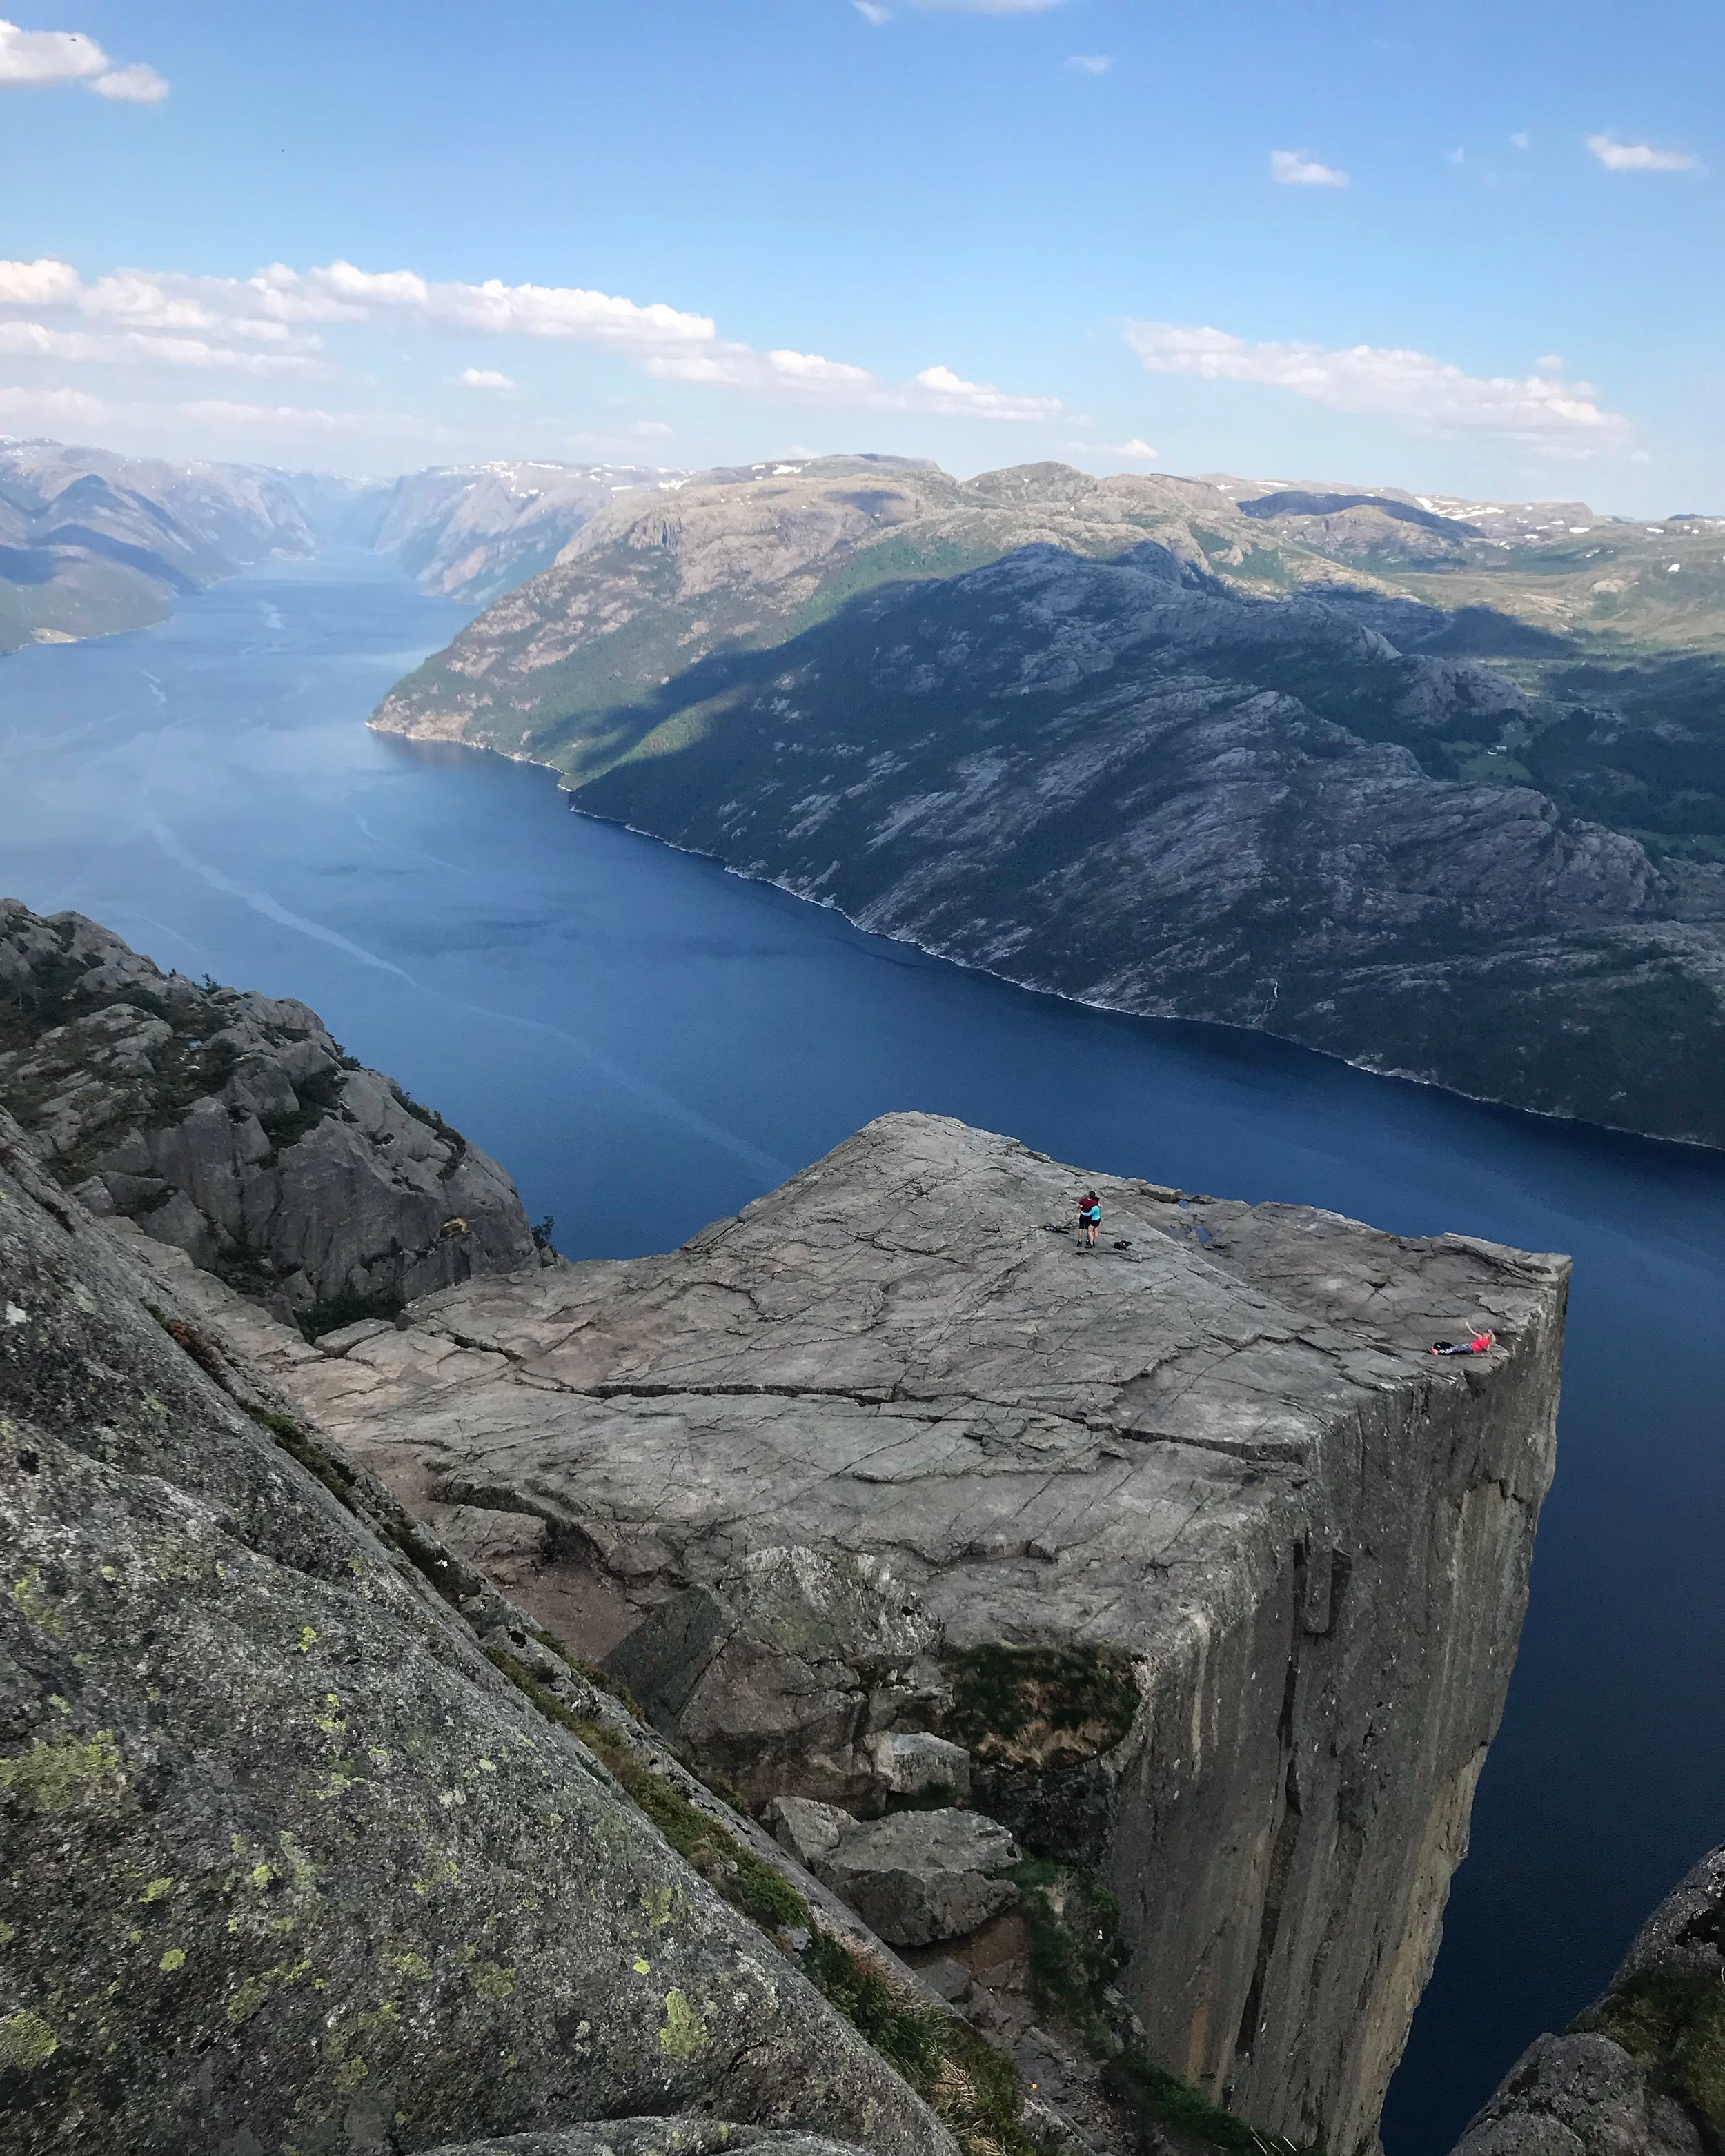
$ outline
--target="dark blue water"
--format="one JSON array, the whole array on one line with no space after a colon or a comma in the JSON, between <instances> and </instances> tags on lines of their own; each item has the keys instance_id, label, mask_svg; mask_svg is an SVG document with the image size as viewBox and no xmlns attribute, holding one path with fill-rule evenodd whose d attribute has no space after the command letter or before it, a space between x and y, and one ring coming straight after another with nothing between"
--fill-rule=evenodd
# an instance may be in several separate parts
<instances>
[{"instance_id":1,"label":"dark blue water","mask_svg":"<svg viewBox=\"0 0 1725 2156\"><path fill-rule=\"evenodd\" d=\"M1385 2124L1391 2156L1443 2151L1529 2036L1566 2020L1602 1985L1641 1917L1725 1825L1725 1158L1481 1108L1227 1030L1114 1018L1022 993L862 934L831 915L567 811L547 774L464 752L418 750L369 735L360 722L392 681L465 619L368 560L262 572L214 590L157 630L0 660L0 888L42 910L77 906L166 964L310 1002L357 1055L390 1071L504 1160L573 1256L666 1248L766 1188L880 1111L909 1106L952 1113L1082 1165L1232 1194L1315 1202L1406 1233L1455 1229L1576 1256L1558 1480L1541 1529L1532 1605L1503 1729L1486 1770L1440 1957Z\"/></svg>"}]
</instances>

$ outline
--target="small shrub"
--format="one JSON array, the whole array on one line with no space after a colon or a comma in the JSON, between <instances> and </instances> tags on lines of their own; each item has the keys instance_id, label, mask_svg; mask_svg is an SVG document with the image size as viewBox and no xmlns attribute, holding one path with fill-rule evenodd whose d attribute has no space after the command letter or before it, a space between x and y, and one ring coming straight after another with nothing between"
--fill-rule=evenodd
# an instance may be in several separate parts
<instances>
[{"instance_id":1,"label":"small shrub","mask_svg":"<svg viewBox=\"0 0 1725 2156\"><path fill-rule=\"evenodd\" d=\"M1094 1646L1024 1647L990 1645L953 1652L947 1659L955 1694L944 1732L984 1763L1042 1768L1076 1764L1108 1751L1130 1733L1140 1700L1131 1657L1123 1650Z\"/></svg>"}]
</instances>

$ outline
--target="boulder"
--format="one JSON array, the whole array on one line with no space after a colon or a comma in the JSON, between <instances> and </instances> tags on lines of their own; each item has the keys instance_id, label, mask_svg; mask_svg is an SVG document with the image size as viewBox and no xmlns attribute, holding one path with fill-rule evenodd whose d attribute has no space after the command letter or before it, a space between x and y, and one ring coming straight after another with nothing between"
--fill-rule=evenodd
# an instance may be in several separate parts
<instances>
[{"instance_id":1,"label":"boulder","mask_svg":"<svg viewBox=\"0 0 1725 2156\"><path fill-rule=\"evenodd\" d=\"M926 1732L891 1731L877 1732L868 1739L866 1751L876 1774L889 1794L903 1796L943 1795L948 1801L964 1803L971 1794L971 1757L962 1746Z\"/></svg>"},{"instance_id":2,"label":"boulder","mask_svg":"<svg viewBox=\"0 0 1725 2156\"><path fill-rule=\"evenodd\" d=\"M1018 1901L1017 1888L1001 1875L1019 1861L1022 1853L1007 1830L981 1815L951 1808L896 1813L861 1822L839 1807L793 1797L774 1799L765 1814L781 1845L850 1906L878 1936L897 1946L919 1946L968 1935Z\"/></svg>"},{"instance_id":3,"label":"boulder","mask_svg":"<svg viewBox=\"0 0 1725 2156\"><path fill-rule=\"evenodd\" d=\"M853 1823L842 1833L835 1847L809 1868L855 1910L870 1928L894 1945L916 1946L965 1937L1016 1902L1019 1892L1011 1881L999 1876L1018 1862L1022 1853L1007 1830L976 1812L946 1809L896 1813L872 1821Z\"/></svg>"},{"instance_id":4,"label":"boulder","mask_svg":"<svg viewBox=\"0 0 1725 2156\"><path fill-rule=\"evenodd\" d=\"M880 1559L794 1547L761 1548L668 1601L614 1648L605 1664L639 1701L649 1719L752 1799L790 1791L824 1799L865 1799L876 1793L879 1774L866 1747L877 1728L934 1689L927 1661L939 1642L939 1628Z\"/></svg>"},{"instance_id":5,"label":"boulder","mask_svg":"<svg viewBox=\"0 0 1725 2156\"><path fill-rule=\"evenodd\" d=\"M856 1825L854 1816L838 1805L795 1797L783 1797L770 1800L762 1815L780 1845L809 1871L819 1876L820 1866L835 1853L846 1832Z\"/></svg>"}]
</instances>

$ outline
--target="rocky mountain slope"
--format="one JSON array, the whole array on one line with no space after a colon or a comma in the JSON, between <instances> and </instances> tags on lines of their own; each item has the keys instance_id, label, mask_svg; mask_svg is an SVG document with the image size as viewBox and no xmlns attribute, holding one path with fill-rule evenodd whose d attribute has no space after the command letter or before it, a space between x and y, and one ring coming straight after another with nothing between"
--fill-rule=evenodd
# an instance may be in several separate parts
<instances>
[{"instance_id":1,"label":"rocky mountain slope","mask_svg":"<svg viewBox=\"0 0 1725 2156\"><path fill-rule=\"evenodd\" d=\"M1725 2133L1725 1847L1702 1859L1645 1924L1606 1993L1562 2035L1540 2037L1517 2063L1459 2145L1455 2156L1712 2156Z\"/></svg>"},{"instance_id":2,"label":"rocky mountain slope","mask_svg":"<svg viewBox=\"0 0 1725 2156\"><path fill-rule=\"evenodd\" d=\"M713 652L772 648L828 617L848 600L886 581L954 575L1028 543L1052 543L1083 555L1111 556L1153 534L1187 562L1203 562L1207 538L1245 574L1262 568L1276 583L1334 580L1336 566L1307 547L1271 549L1209 482L1126 477L1096 481L1062 466L1032 466L959 483L927 461L869 455L719 470L655 494L625 495L590 521L550 570L492 608L391 693L373 721L384 730L467 741L549 761L574 777L602 767L614 747L612 716ZM1230 522L1254 552L1210 531L1209 522Z\"/></svg>"},{"instance_id":3,"label":"rocky mountain slope","mask_svg":"<svg viewBox=\"0 0 1725 2156\"><path fill-rule=\"evenodd\" d=\"M442 1532L509 1568L512 1592L583 1654L605 1656L685 1754L768 1811L798 1859L874 1917L1035 2079L1080 2090L1102 2056L1111 2089L1168 2122L1171 2072L1240 2118L1346 2156L1366 2150L1436 1943L1443 1902L1514 1655L1536 1519L1549 1474L1567 1266L1461 1239L1404 1241L1299 1208L1234 1204L1105 1178L1103 1246L1081 1255L1063 1232L1081 1177L1019 1146L937 1118L905 1115L875 1124L783 1188L667 1257L572 1266L446 1291L413 1306L407 1328L360 1324L311 1348L208 1289L199 1322L260 1361L295 1402ZM1434 1362L1430 1342L1489 1322L1503 1344L1476 1363Z\"/></svg>"},{"instance_id":4,"label":"rocky mountain slope","mask_svg":"<svg viewBox=\"0 0 1725 2156\"><path fill-rule=\"evenodd\" d=\"M164 619L175 601L244 566L278 555L312 552L316 538L297 494L286 475L266 469L216 464L176 465L44 441L0 441L0 653L32 641L94 636Z\"/></svg>"},{"instance_id":5,"label":"rocky mountain slope","mask_svg":"<svg viewBox=\"0 0 1725 2156\"><path fill-rule=\"evenodd\" d=\"M144 1275L39 1171L16 1124L0 1119L0 2111L14 2156L177 2156L196 2146L290 2156L496 2146L495 2137L536 2128L547 2138L506 2146L572 2156L839 2156L834 2143L901 2156L1036 2155L1009 2069L983 2087L990 2053L896 1967L806 1902L764 1835L735 1818L535 1627L198 1327L167 1278ZM855 2025L871 2012L891 2060Z\"/></svg>"},{"instance_id":6,"label":"rocky mountain slope","mask_svg":"<svg viewBox=\"0 0 1725 2156\"><path fill-rule=\"evenodd\" d=\"M15 901L0 901L0 1103L18 1117L55 1178L97 1215L124 1218L313 1329L378 1311L479 1272L533 1265L536 1248L513 1183L497 1163L380 1074L358 1066L305 1006L164 973L107 931L74 913L40 918Z\"/></svg>"},{"instance_id":7,"label":"rocky mountain slope","mask_svg":"<svg viewBox=\"0 0 1725 2156\"><path fill-rule=\"evenodd\" d=\"M1579 635L1570 555L1645 552L1654 537L1590 525L1580 504L1517 514L1302 489L1251 495L1237 481L1101 480L1042 465L958 485L930 466L834 459L781 472L720 475L666 496L613 503L544 574L501 600L389 696L372 721L382 729L476 742L555 764L577 788L577 803L834 906L865 925L1027 983L1124 1009L1259 1026L1358 1061L1526 1106L1671 1137L1725 1144L1725 672L1711 652ZM1719 534L1657 537L1685 554L1695 619L1661 594L1658 633L1702 629Z\"/></svg>"}]
</instances>

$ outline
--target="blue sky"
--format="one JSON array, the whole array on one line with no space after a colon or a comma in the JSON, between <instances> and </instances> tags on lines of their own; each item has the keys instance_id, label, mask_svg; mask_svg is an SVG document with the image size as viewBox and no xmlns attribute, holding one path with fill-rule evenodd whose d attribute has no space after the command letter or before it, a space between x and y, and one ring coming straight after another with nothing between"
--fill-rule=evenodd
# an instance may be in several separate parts
<instances>
[{"instance_id":1,"label":"blue sky","mask_svg":"<svg viewBox=\"0 0 1725 2156\"><path fill-rule=\"evenodd\" d=\"M1153 469L1351 480L1497 499L1574 495L1633 513L1719 508L1725 500L1720 258L1725 182L1725 17L1715 4L1370 0L665 0L393 6L54 5L0 30L0 429L359 472L511 455L684 465L852 447L932 455L958 472L1055 455L1096 470Z\"/></svg>"}]
</instances>

